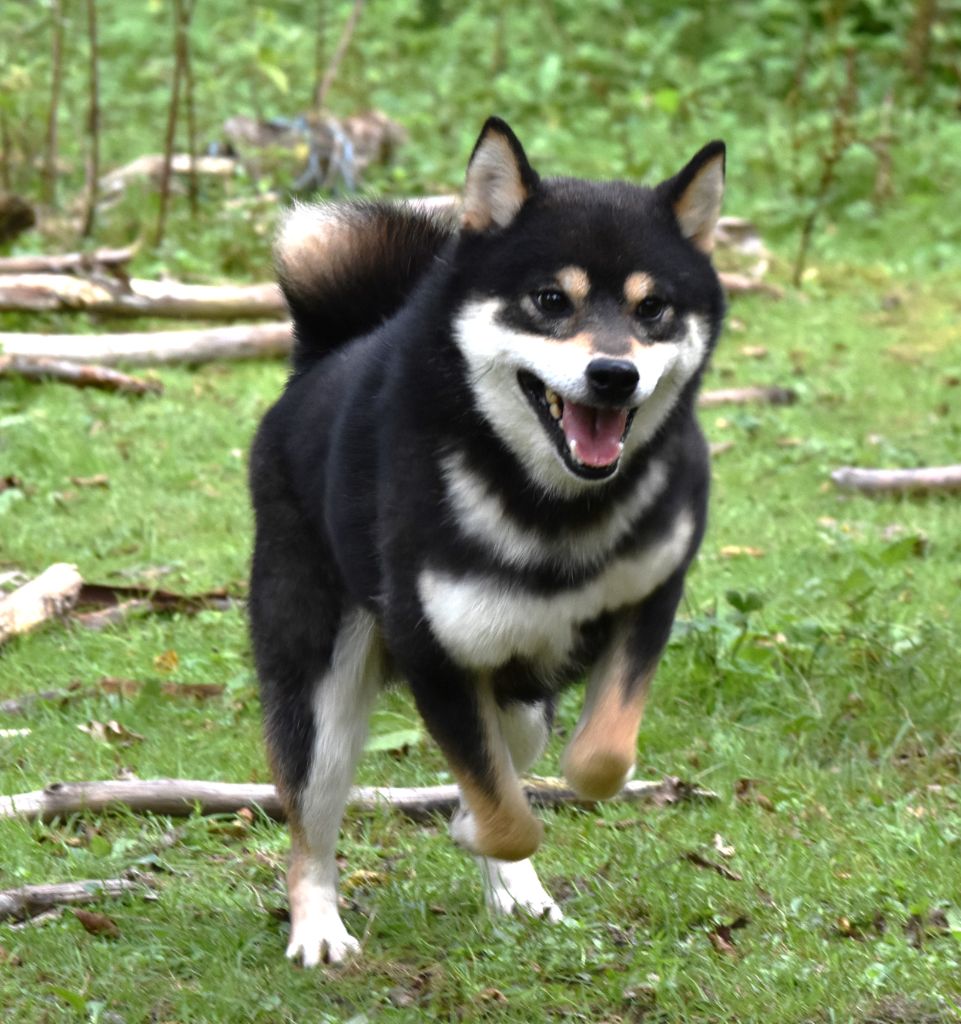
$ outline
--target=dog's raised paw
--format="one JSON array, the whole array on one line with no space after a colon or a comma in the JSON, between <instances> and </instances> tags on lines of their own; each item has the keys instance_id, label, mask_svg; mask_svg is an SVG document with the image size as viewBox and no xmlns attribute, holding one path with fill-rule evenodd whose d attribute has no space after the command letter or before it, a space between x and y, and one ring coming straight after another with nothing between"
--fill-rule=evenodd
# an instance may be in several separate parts
<instances>
[{"instance_id":1,"label":"dog's raised paw","mask_svg":"<svg viewBox=\"0 0 961 1024\"><path fill-rule=\"evenodd\" d=\"M358 941L349 934L339 919L314 922L308 922L293 930L286 951L287 958L295 962L299 961L305 968L312 968L321 964L338 965L358 955L361 947Z\"/></svg>"}]
</instances>

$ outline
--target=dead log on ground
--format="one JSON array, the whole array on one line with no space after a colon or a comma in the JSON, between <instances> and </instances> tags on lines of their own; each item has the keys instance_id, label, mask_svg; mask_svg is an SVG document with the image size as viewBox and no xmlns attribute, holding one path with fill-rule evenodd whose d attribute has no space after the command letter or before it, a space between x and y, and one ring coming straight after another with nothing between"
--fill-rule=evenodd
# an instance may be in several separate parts
<instances>
[{"instance_id":1,"label":"dead log on ground","mask_svg":"<svg viewBox=\"0 0 961 1024\"><path fill-rule=\"evenodd\" d=\"M39 576L0 599L0 646L13 636L26 633L47 620L66 613L76 601L82 586L82 579L75 566L64 563L58 563L49 567Z\"/></svg>"},{"instance_id":2,"label":"dead log on ground","mask_svg":"<svg viewBox=\"0 0 961 1024\"><path fill-rule=\"evenodd\" d=\"M41 274L52 273L57 274L78 272L82 273L103 268L116 268L124 265L132 259L136 252L135 246L120 248L102 248L85 252L78 252L59 254L34 254L0 258L0 274Z\"/></svg>"},{"instance_id":3,"label":"dead log on ground","mask_svg":"<svg viewBox=\"0 0 961 1024\"><path fill-rule=\"evenodd\" d=\"M747 274L719 270L718 275L722 285L729 296L749 294L764 294L774 298L783 298L783 289Z\"/></svg>"},{"instance_id":4,"label":"dead log on ground","mask_svg":"<svg viewBox=\"0 0 961 1024\"><path fill-rule=\"evenodd\" d=\"M841 489L858 491L872 494L889 493L931 493L961 490L961 464L910 469L880 469L853 467L841 467L831 473L831 479Z\"/></svg>"},{"instance_id":5,"label":"dead log on ground","mask_svg":"<svg viewBox=\"0 0 961 1024\"><path fill-rule=\"evenodd\" d=\"M273 283L234 285L200 285L141 279L125 280L66 276L61 274L0 275L0 312L84 312L108 316L140 316L205 319L237 319L279 316L287 311L279 286Z\"/></svg>"},{"instance_id":6,"label":"dead log on ground","mask_svg":"<svg viewBox=\"0 0 961 1024\"><path fill-rule=\"evenodd\" d=\"M43 790L0 797L0 818L9 817L48 821L82 811L100 813L118 805L134 811L186 817L198 809L204 814L221 814L234 812L246 807L258 807L271 818L283 820L284 811L273 785L228 783L200 780L161 779L157 780L115 780L50 784ZM423 787L353 787L349 806L356 811L368 811L388 807L416 820L453 812L459 804L459 790L455 784ZM632 781L617 795L616 800L661 806L689 799L714 800L717 794L683 783L672 776L660 781ZM531 778L524 781L526 792L536 806L554 806L568 804L592 806L594 802L581 800L562 780Z\"/></svg>"},{"instance_id":7,"label":"dead log on ground","mask_svg":"<svg viewBox=\"0 0 961 1024\"><path fill-rule=\"evenodd\" d=\"M123 878L113 879L94 879L72 882L41 885L29 885L0 892L0 920L24 921L44 913L56 907L96 902L104 898L114 898L131 893L142 893L149 890L149 878L141 875L137 880Z\"/></svg>"},{"instance_id":8,"label":"dead log on ground","mask_svg":"<svg viewBox=\"0 0 961 1024\"><path fill-rule=\"evenodd\" d=\"M711 408L726 404L761 404L784 405L793 404L797 399L797 393L792 389L780 387L745 387L743 388L717 389L702 392L698 399L699 406L703 408Z\"/></svg>"},{"instance_id":9,"label":"dead log on ground","mask_svg":"<svg viewBox=\"0 0 961 1024\"><path fill-rule=\"evenodd\" d=\"M104 334L99 335L0 333L0 348L7 355L68 359L105 365L126 364L133 366L159 365L173 363L199 363L216 360L265 358L286 355L290 350L292 339L290 323L273 323L171 331Z\"/></svg>"},{"instance_id":10,"label":"dead log on ground","mask_svg":"<svg viewBox=\"0 0 961 1024\"><path fill-rule=\"evenodd\" d=\"M38 691L0 700L0 714L13 715L26 715L38 704L63 705L81 700L101 698L106 695L118 695L126 697L135 697L148 685L148 681L104 677L92 686L85 686L76 681L63 689ZM208 683L185 683L165 681L158 684L160 692L166 697L177 699L211 700L223 696L225 689L224 684Z\"/></svg>"},{"instance_id":11,"label":"dead log on ground","mask_svg":"<svg viewBox=\"0 0 961 1024\"><path fill-rule=\"evenodd\" d=\"M132 181L138 179L150 179L158 184L164 172L164 154L146 154L125 165L106 174L100 181L100 189L101 195L108 198L122 191ZM192 160L190 153L172 154L170 167L171 173L181 176L191 175L192 170L199 175L225 178L233 176L237 170L238 164L235 158L223 156L198 156Z\"/></svg>"},{"instance_id":12,"label":"dead log on ground","mask_svg":"<svg viewBox=\"0 0 961 1024\"><path fill-rule=\"evenodd\" d=\"M160 381L136 378L107 367L65 360L0 354L0 377L17 376L36 381L53 380L79 387L89 387L107 391L141 395L150 393L159 394L164 388Z\"/></svg>"}]
</instances>

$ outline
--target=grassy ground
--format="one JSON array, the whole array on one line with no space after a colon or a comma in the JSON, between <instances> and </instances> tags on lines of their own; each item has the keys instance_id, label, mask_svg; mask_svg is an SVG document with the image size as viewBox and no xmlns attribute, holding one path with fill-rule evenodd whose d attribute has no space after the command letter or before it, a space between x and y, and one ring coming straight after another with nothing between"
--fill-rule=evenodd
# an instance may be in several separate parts
<instances>
[{"instance_id":1,"label":"grassy ground","mask_svg":"<svg viewBox=\"0 0 961 1024\"><path fill-rule=\"evenodd\" d=\"M843 463L906 465L952 461L958 450L957 302L948 279L915 280L877 268L830 264L801 298L738 300L708 384L788 383L801 393L795 407L710 410L703 418L712 440L734 442L716 461L712 524L641 735L639 775L677 774L718 791L715 805L641 811L617 806L547 814L548 840L537 861L569 918L562 926L488 919L472 865L449 844L442 826L423 828L385 814L351 817L342 838L348 926L364 937L364 962L341 972L303 972L282 960L284 830L263 820L82 815L57 825L0 824L1 884L115 876L134 866L156 878L156 898L105 903L120 937L93 936L69 913L36 927L0 931L0 1000L6 1020L263 1021L331 1020L956 1021L961 989L961 836L955 635L961 592L957 499L878 500L840 495L826 482L829 469ZM16 474L24 486L0 494L0 561L35 571L56 560L74 560L88 580L151 580L187 592L223 585L242 594L251 538L244 479L250 432L284 379L280 364L264 364L160 370L166 394L141 400L6 381L0 389L0 475ZM55 778L109 778L126 769L140 775L266 781L256 693L240 611L137 619L98 634L54 625L7 645L0 659L3 697L105 677L225 683L225 697L200 702L173 698L151 685L135 697L103 696L5 717L0 727L31 729L30 735L0 739L0 791L32 790ZM429 783L448 778L438 753L424 741L407 751L369 753L360 773L366 782ZM375 736L417 723L404 695L392 694L375 722ZM114 719L141 738L118 744L97 742L77 726ZM573 693L561 708L560 734L571 727L578 703ZM692 853L723 864L739 881L690 861ZM83 487L71 479L106 473L108 488ZM539 768L554 771L560 735Z\"/></svg>"},{"instance_id":2,"label":"grassy ground","mask_svg":"<svg viewBox=\"0 0 961 1024\"><path fill-rule=\"evenodd\" d=\"M869 201L876 168L865 145L847 154L819 225L803 293L737 300L707 385L785 384L800 394L793 407L714 408L702 417L712 441L731 443L716 459L711 525L641 731L639 776L676 775L716 790L719 801L657 810L607 806L549 813L538 869L568 915L563 925L488 917L472 864L449 843L443 823L417 826L386 813L350 816L341 839L347 926L364 941L364 960L341 971L301 971L283 960L285 830L258 817L188 818L83 815L51 826L0 820L0 887L145 872L155 893L96 905L117 923L116 937L89 934L72 913L17 930L0 923L0 1007L4 1021L196 1022L545 1021L926 1024L961 1021L961 699L957 685L957 625L961 618L961 512L957 497L877 500L838 493L827 476L839 464L907 466L956 462L961 441L957 212L948 207L961 139L952 106L898 109L889 201ZM717 9L761 56L751 60L679 4L656 3L657 20L640 25L631 5L539 4L564 18L532 18L524 5L500 5L493 50L485 5L419 4L421 26L402 4L373 0L337 87L344 110L375 104L404 121L412 136L400 164L369 179L377 192L418 193L453 187L477 127L492 108L510 117L545 172L665 175L712 135L731 143L731 212L754 216L777 253L772 277L785 282L830 132L820 79L811 79L799 139L783 102L795 71L789 38ZM189 593L223 586L243 596L252 534L244 480L249 437L286 376L279 363L157 370L166 392L143 400L0 380L0 480L16 475L23 485L0 491L0 567L34 572L67 559L90 581L141 582ZM51 780L165 776L268 781L242 610L141 617L98 633L53 624L0 650L0 699L110 677L146 682L137 693L34 705L26 716L0 715L0 729L30 729L28 736L0 735L0 793L37 789ZM237 112L292 113L312 78L313 40L293 15L245 3L230 10L200 4L196 51L202 137L215 137L223 118ZM169 63L157 40L167 25L165 7L102 1L106 164L159 147ZM266 277L273 212L226 214L212 185L196 225L176 201L165 246L139 253L135 273L206 280ZM404 749L371 751L362 762L361 781L398 784L449 781L438 751L421 737ZM153 197L134 191L101 218L99 242L123 244L153 232ZM398 691L384 696L373 736L419 730L409 701ZM45 123L41 37L34 82L14 95L26 126ZM75 318L3 316L2 329L99 330ZM565 697L554 742L537 769L552 774L579 698ZM161 682L223 683L224 696L205 700L169 696ZM66 99L72 123L83 124L83 63L75 59ZM867 60L860 103L868 113L889 89ZM292 80L290 94L269 93L263 70L270 53ZM125 731L118 742L100 742L79 727L115 720ZM67 153L79 184L82 134ZM254 186L241 179L222 187L249 197ZM811 74L833 66L814 53ZM77 483L103 473L108 487ZM781 4L760 5L777 22Z\"/></svg>"}]
</instances>

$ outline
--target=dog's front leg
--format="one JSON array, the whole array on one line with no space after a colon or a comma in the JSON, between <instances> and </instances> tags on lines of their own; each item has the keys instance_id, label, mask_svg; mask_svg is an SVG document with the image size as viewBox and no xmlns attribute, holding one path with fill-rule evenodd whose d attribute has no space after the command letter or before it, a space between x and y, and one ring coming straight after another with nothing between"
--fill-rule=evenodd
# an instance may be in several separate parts
<instances>
[{"instance_id":1,"label":"dog's front leg","mask_svg":"<svg viewBox=\"0 0 961 1024\"><path fill-rule=\"evenodd\" d=\"M538 848L544 827L533 814L514 767L507 739L500 724L498 709L489 680L454 671L437 674L409 673L410 683L420 712L431 733L445 754L467 805L453 818L451 833L456 842L474 854L506 861L519 861L528 857Z\"/></svg>"},{"instance_id":2,"label":"dog's front leg","mask_svg":"<svg viewBox=\"0 0 961 1024\"><path fill-rule=\"evenodd\" d=\"M651 680L668 639L683 585L683 573L678 573L655 591L639 606L619 616L606 651L593 669L588 684L584 707L573 736L563 756L562 767L565 777L579 794L590 799L604 799L615 795L631 777L635 766L637 737Z\"/></svg>"},{"instance_id":3,"label":"dog's front leg","mask_svg":"<svg viewBox=\"0 0 961 1024\"><path fill-rule=\"evenodd\" d=\"M509 861L479 855L475 857L481 877L486 904L493 913L508 915L516 912L556 922L564 919L561 910L541 883L531 860ZM522 773L529 769L543 751L550 734L550 724L553 717L553 701L538 700L532 702L514 701L498 701L498 718L500 729L506 739L515 771ZM466 804L455 819L455 828L470 827L462 816L472 814Z\"/></svg>"}]
</instances>

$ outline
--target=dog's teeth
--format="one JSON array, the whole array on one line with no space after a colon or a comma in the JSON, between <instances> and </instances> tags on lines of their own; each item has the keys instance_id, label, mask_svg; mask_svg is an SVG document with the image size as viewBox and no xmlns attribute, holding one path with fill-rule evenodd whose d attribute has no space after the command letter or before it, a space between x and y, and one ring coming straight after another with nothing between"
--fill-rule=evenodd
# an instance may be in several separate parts
<instances>
[{"instance_id":1,"label":"dog's teeth","mask_svg":"<svg viewBox=\"0 0 961 1024\"><path fill-rule=\"evenodd\" d=\"M624 442L622 441L618 443L618 456L619 456L623 453L624 447Z\"/></svg>"},{"instance_id":2,"label":"dog's teeth","mask_svg":"<svg viewBox=\"0 0 961 1024\"><path fill-rule=\"evenodd\" d=\"M580 461L578 457L577 450L577 443L576 439L571 439L569 442L569 449L571 457L575 460Z\"/></svg>"},{"instance_id":3,"label":"dog's teeth","mask_svg":"<svg viewBox=\"0 0 961 1024\"><path fill-rule=\"evenodd\" d=\"M545 387L545 396L548 402L552 406L558 404L559 400L558 395L550 387Z\"/></svg>"},{"instance_id":4,"label":"dog's teeth","mask_svg":"<svg viewBox=\"0 0 961 1024\"><path fill-rule=\"evenodd\" d=\"M559 405L556 400L550 402L549 410L552 417L556 420L560 420L561 416L561 409Z\"/></svg>"}]
</instances>

